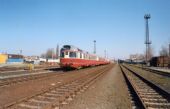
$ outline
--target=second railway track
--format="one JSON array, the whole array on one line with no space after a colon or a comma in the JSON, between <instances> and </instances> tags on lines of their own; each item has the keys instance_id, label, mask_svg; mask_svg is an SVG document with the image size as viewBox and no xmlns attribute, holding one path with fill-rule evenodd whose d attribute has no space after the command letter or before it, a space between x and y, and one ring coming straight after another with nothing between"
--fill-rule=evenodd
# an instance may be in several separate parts
<instances>
[{"instance_id":1,"label":"second railway track","mask_svg":"<svg viewBox=\"0 0 170 109\"><path fill-rule=\"evenodd\" d=\"M47 71L40 71L45 73L41 73L37 74L39 73L33 75L31 74L24 76L15 77L4 79L0 79L0 87L4 87L5 86L14 84L23 82L33 80L44 78L45 78L58 75L62 75L64 73L59 73Z\"/></svg>"},{"instance_id":2,"label":"second railway track","mask_svg":"<svg viewBox=\"0 0 170 109\"><path fill-rule=\"evenodd\" d=\"M161 71L158 70L145 67L138 66L132 65L131 65L132 66L143 70L148 71L152 73L154 73L162 76L169 77L170 79L170 73L169 72Z\"/></svg>"},{"instance_id":3,"label":"second railway track","mask_svg":"<svg viewBox=\"0 0 170 109\"><path fill-rule=\"evenodd\" d=\"M121 65L121 69L127 81L129 82L133 89L135 93L136 94L139 101L135 101L138 102L140 102L142 107L137 106L135 106L139 108L152 109L170 109L170 94L164 90L162 89L158 86L154 84L148 80L144 78L138 74L131 70L126 67L125 67Z\"/></svg>"}]
</instances>

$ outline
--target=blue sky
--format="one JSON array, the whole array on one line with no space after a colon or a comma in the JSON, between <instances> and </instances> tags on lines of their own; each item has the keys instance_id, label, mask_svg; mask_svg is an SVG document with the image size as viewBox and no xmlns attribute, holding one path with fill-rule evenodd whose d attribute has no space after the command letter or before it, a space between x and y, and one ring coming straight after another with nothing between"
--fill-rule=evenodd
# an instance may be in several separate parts
<instances>
[{"instance_id":1,"label":"blue sky","mask_svg":"<svg viewBox=\"0 0 170 109\"><path fill-rule=\"evenodd\" d=\"M150 34L151 39L154 50L156 55L157 55L162 45L170 41L170 0L0 0L0 52L19 53L19 50L22 49L24 55L39 55L44 52L49 48L54 48L58 44L61 46L65 44L69 44L74 45L84 50L91 52L93 51L93 40L97 40L97 54L103 56L105 48L107 50L109 57L113 58L125 58L129 56L129 54L140 53L144 53L145 47L144 43L145 35L145 29L144 14L149 13L151 14L151 19L149 20Z\"/></svg>"}]
</instances>

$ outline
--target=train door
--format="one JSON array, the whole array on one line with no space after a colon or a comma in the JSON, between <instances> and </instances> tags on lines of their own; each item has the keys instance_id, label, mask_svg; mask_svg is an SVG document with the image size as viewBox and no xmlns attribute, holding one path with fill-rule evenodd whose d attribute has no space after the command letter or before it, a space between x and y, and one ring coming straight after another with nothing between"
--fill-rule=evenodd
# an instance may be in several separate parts
<instances>
[{"instance_id":1,"label":"train door","mask_svg":"<svg viewBox=\"0 0 170 109\"><path fill-rule=\"evenodd\" d=\"M81 53L81 59L84 59L84 55L85 54Z\"/></svg>"},{"instance_id":2,"label":"train door","mask_svg":"<svg viewBox=\"0 0 170 109\"><path fill-rule=\"evenodd\" d=\"M81 53L79 52L77 52L77 58L81 59Z\"/></svg>"}]
</instances>

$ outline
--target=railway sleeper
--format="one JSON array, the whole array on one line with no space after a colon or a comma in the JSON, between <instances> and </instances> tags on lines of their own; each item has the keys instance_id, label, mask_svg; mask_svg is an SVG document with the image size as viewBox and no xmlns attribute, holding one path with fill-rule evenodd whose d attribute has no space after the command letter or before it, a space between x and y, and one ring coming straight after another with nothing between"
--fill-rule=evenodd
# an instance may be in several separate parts
<instances>
[{"instance_id":1,"label":"railway sleeper","mask_svg":"<svg viewBox=\"0 0 170 109\"><path fill-rule=\"evenodd\" d=\"M19 104L18 107L17 105L18 109L20 109L20 107L26 109L24 108L31 109L39 109L41 107L39 106L35 106L27 104L21 103L23 104Z\"/></svg>"},{"instance_id":2,"label":"railway sleeper","mask_svg":"<svg viewBox=\"0 0 170 109\"><path fill-rule=\"evenodd\" d=\"M41 103L45 104L49 104L51 102L44 100L40 100L34 99L30 99L29 102Z\"/></svg>"},{"instance_id":3,"label":"railway sleeper","mask_svg":"<svg viewBox=\"0 0 170 109\"><path fill-rule=\"evenodd\" d=\"M154 95L152 96L159 95L158 93L154 92L153 93L147 92L149 93L145 92L146 93L140 92L142 93L139 92L140 95L147 96Z\"/></svg>"},{"instance_id":4,"label":"railway sleeper","mask_svg":"<svg viewBox=\"0 0 170 109\"><path fill-rule=\"evenodd\" d=\"M152 93L157 92L155 90L151 89L138 89L138 92L141 93Z\"/></svg>"},{"instance_id":5,"label":"railway sleeper","mask_svg":"<svg viewBox=\"0 0 170 109\"><path fill-rule=\"evenodd\" d=\"M46 96L51 97L49 96L59 97L59 94L57 93L53 93L47 92L47 94L46 92L44 96Z\"/></svg>"},{"instance_id":6,"label":"railway sleeper","mask_svg":"<svg viewBox=\"0 0 170 109\"><path fill-rule=\"evenodd\" d=\"M67 88L60 88L60 87L54 90L57 92L63 92L67 91Z\"/></svg>"},{"instance_id":7,"label":"railway sleeper","mask_svg":"<svg viewBox=\"0 0 170 109\"><path fill-rule=\"evenodd\" d=\"M32 100L31 102L27 102L26 105L28 105L39 106L39 109L41 107L42 108L49 104L50 104L55 101L57 101L57 99L51 101L47 101L41 100L42 101L36 100Z\"/></svg>"},{"instance_id":8,"label":"railway sleeper","mask_svg":"<svg viewBox=\"0 0 170 109\"><path fill-rule=\"evenodd\" d=\"M49 101L50 102L57 99L56 97L47 97L41 96L43 97L37 97L32 99L43 101Z\"/></svg>"},{"instance_id":9,"label":"railway sleeper","mask_svg":"<svg viewBox=\"0 0 170 109\"><path fill-rule=\"evenodd\" d=\"M139 96L143 98L141 99L145 98L152 99L162 99L164 98L160 95L152 95L154 96L150 95L141 95Z\"/></svg>"},{"instance_id":10,"label":"railway sleeper","mask_svg":"<svg viewBox=\"0 0 170 109\"><path fill-rule=\"evenodd\" d=\"M145 102L146 107L151 108L164 108L169 109L170 107L170 103L157 103L149 102Z\"/></svg>"},{"instance_id":11,"label":"railway sleeper","mask_svg":"<svg viewBox=\"0 0 170 109\"><path fill-rule=\"evenodd\" d=\"M39 108L44 106L48 104L47 103L41 102L30 101L26 101L28 102L25 102L17 105L19 106L23 106L23 108L25 104L26 108L28 106L32 106L39 107Z\"/></svg>"},{"instance_id":12,"label":"railway sleeper","mask_svg":"<svg viewBox=\"0 0 170 109\"><path fill-rule=\"evenodd\" d=\"M143 86L137 85L136 88L140 90L141 89L149 89L147 90L151 89L151 88L147 86Z\"/></svg>"},{"instance_id":13,"label":"railway sleeper","mask_svg":"<svg viewBox=\"0 0 170 109\"><path fill-rule=\"evenodd\" d=\"M56 98L56 99L64 95L62 94L63 95L59 94L55 94L57 95L44 95L45 97L49 97Z\"/></svg>"},{"instance_id":14,"label":"railway sleeper","mask_svg":"<svg viewBox=\"0 0 170 109\"><path fill-rule=\"evenodd\" d=\"M13 108L11 109L30 109L32 108L26 107L17 106Z\"/></svg>"},{"instance_id":15,"label":"railway sleeper","mask_svg":"<svg viewBox=\"0 0 170 109\"><path fill-rule=\"evenodd\" d=\"M48 100L56 100L58 98L51 96L52 97L42 96L38 96L38 98L40 98Z\"/></svg>"},{"instance_id":16,"label":"railway sleeper","mask_svg":"<svg viewBox=\"0 0 170 109\"><path fill-rule=\"evenodd\" d=\"M169 102L165 99L150 99L144 98L146 99L141 99L145 102L154 102L163 103L167 103Z\"/></svg>"}]
</instances>

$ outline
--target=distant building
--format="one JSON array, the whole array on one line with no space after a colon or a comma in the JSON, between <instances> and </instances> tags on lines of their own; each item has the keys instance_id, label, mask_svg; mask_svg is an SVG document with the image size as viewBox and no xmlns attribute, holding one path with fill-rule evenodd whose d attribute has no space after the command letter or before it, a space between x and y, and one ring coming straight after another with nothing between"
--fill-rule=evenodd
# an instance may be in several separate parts
<instances>
[{"instance_id":1,"label":"distant building","mask_svg":"<svg viewBox=\"0 0 170 109\"><path fill-rule=\"evenodd\" d=\"M129 59L133 61L134 62L143 62L145 59L144 55L140 54L133 54L129 56Z\"/></svg>"},{"instance_id":2,"label":"distant building","mask_svg":"<svg viewBox=\"0 0 170 109\"><path fill-rule=\"evenodd\" d=\"M25 63L29 63L38 64L40 63L40 59L39 56L26 56L24 57Z\"/></svg>"},{"instance_id":3,"label":"distant building","mask_svg":"<svg viewBox=\"0 0 170 109\"><path fill-rule=\"evenodd\" d=\"M5 64L7 62L8 56L7 54L0 54L0 64Z\"/></svg>"},{"instance_id":4,"label":"distant building","mask_svg":"<svg viewBox=\"0 0 170 109\"><path fill-rule=\"evenodd\" d=\"M169 67L170 69L170 56L160 56L156 57L152 57L150 61L150 65L156 67Z\"/></svg>"},{"instance_id":5,"label":"distant building","mask_svg":"<svg viewBox=\"0 0 170 109\"><path fill-rule=\"evenodd\" d=\"M24 61L24 57L23 59L24 56L23 55L13 54L0 54L0 64L11 64L18 63L16 64L21 63L25 62Z\"/></svg>"},{"instance_id":6,"label":"distant building","mask_svg":"<svg viewBox=\"0 0 170 109\"><path fill-rule=\"evenodd\" d=\"M24 61L24 56L23 55L15 54L6 54L8 55L7 64L12 64L17 63L18 64L19 63L23 63Z\"/></svg>"}]
</instances>

